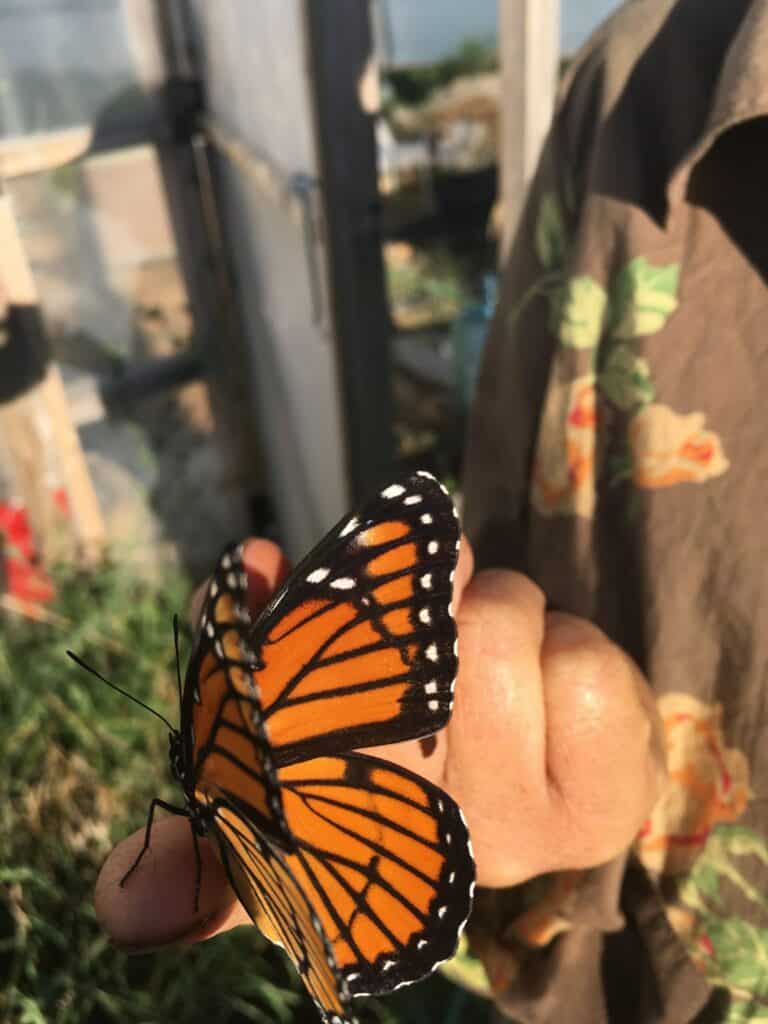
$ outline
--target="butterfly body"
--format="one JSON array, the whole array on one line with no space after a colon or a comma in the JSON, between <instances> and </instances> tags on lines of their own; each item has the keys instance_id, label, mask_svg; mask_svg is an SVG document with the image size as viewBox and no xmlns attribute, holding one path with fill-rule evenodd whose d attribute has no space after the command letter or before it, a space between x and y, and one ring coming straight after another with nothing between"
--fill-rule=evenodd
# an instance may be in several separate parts
<instances>
[{"instance_id":1,"label":"butterfly body","mask_svg":"<svg viewBox=\"0 0 768 1024\"><path fill-rule=\"evenodd\" d=\"M445 793L418 776L385 761L355 752L359 747L427 736L444 727L450 715L458 661L451 598L460 535L451 499L430 474L417 474L390 486L337 525L297 568L254 623L247 610L247 578L240 547L226 549L211 580L201 616L198 639L185 676L179 732L171 735L170 768L182 787L193 834L213 839L234 890L254 921L290 955L326 1022L348 1022L350 995L386 992L424 976L452 954L471 905L474 869L469 838L460 809Z\"/></svg>"}]
</instances>

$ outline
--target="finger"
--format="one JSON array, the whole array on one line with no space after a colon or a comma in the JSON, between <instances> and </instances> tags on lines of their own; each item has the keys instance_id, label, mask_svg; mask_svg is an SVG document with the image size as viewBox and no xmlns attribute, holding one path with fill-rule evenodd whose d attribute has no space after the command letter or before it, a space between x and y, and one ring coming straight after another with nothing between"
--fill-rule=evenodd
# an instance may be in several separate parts
<instances>
[{"instance_id":1,"label":"finger","mask_svg":"<svg viewBox=\"0 0 768 1024\"><path fill-rule=\"evenodd\" d=\"M649 687L636 664L592 623L563 613L549 613L542 653L542 660L547 718L547 776L570 821L569 856L572 862L580 859L586 864L609 860L625 848L636 834L653 806L666 777L662 727Z\"/></svg>"},{"instance_id":2,"label":"finger","mask_svg":"<svg viewBox=\"0 0 768 1024\"><path fill-rule=\"evenodd\" d=\"M261 538L255 538L244 542L243 560L248 579L248 606L253 617L265 607L275 590L285 581L290 571L290 565L280 547L271 541Z\"/></svg>"},{"instance_id":3,"label":"finger","mask_svg":"<svg viewBox=\"0 0 768 1024\"><path fill-rule=\"evenodd\" d=\"M98 919L116 946L128 952L144 952L171 944L195 942L249 920L233 893L211 843L201 837L198 842L202 864L201 885L198 909L194 906L197 869L194 847L189 822L181 817L158 818L152 827L151 844L139 865L121 888L120 881L135 861L143 845L145 829L139 830L116 846L101 869L96 886L94 903Z\"/></svg>"},{"instance_id":4,"label":"finger","mask_svg":"<svg viewBox=\"0 0 768 1024\"><path fill-rule=\"evenodd\" d=\"M284 582L290 571L290 566L279 546L268 540L261 538L253 538L244 542L243 561L248 579L248 606L252 617L255 618L267 604L275 590ZM190 621L194 624L198 622L208 588L208 580L196 589L190 601L189 612Z\"/></svg>"},{"instance_id":5,"label":"finger","mask_svg":"<svg viewBox=\"0 0 768 1024\"><path fill-rule=\"evenodd\" d=\"M453 600L454 612L458 609L465 590L474 572L474 555L469 539L462 533L453 586Z\"/></svg>"},{"instance_id":6,"label":"finger","mask_svg":"<svg viewBox=\"0 0 768 1024\"><path fill-rule=\"evenodd\" d=\"M480 885L502 885L526 872L527 865L516 863L517 852L511 849L499 858L499 846L507 841L499 832L499 822L505 815L501 808L514 808L515 818L540 819L547 801L545 710L541 682L541 648L544 632L544 597L540 589L525 576L506 570L486 570L476 575L466 587L458 613L460 663L454 715L450 722L445 777L447 787L466 812L476 851ZM504 878L496 876L497 864L502 866Z\"/></svg>"}]
</instances>

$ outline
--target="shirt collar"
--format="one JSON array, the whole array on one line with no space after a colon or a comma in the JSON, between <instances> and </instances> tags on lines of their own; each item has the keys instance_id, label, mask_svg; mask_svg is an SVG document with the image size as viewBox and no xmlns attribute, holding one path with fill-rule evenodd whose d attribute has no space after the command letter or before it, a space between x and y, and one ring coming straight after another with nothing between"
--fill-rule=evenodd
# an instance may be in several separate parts
<instances>
[{"instance_id":1,"label":"shirt collar","mask_svg":"<svg viewBox=\"0 0 768 1024\"><path fill-rule=\"evenodd\" d=\"M704 128L692 146L672 171L668 181L667 194L669 208L684 198L691 172L723 133L745 121L768 115L768 0L752 0L728 50L715 88Z\"/></svg>"}]
</instances>

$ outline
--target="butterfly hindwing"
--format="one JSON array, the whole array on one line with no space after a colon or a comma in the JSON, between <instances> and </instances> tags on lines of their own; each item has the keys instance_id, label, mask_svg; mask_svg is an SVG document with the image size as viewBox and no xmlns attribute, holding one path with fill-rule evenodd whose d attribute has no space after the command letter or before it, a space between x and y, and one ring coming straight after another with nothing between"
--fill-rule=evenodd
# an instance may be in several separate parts
<instances>
[{"instance_id":1,"label":"butterfly hindwing","mask_svg":"<svg viewBox=\"0 0 768 1024\"><path fill-rule=\"evenodd\" d=\"M386 761L362 755L317 758L279 770L287 822L295 841L295 851L286 855L286 861L318 917L333 950L335 961L352 994L380 994L422 978L453 954L471 906L474 883L474 866L468 832L459 808L449 796L420 777Z\"/></svg>"},{"instance_id":2,"label":"butterfly hindwing","mask_svg":"<svg viewBox=\"0 0 768 1024\"><path fill-rule=\"evenodd\" d=\"M333 952L320 921L286 862L282 851L259 833L250 822L223 800L213 798L211 807L221 858L233 889L253 920L270 940L279 944L289 955L326 1024L355 1024L348 1008L349 988L335 961Z\"/></svg>"},{"instance_id":3,"label":"butterfly hindwing","mask_svg":"<svg viewBox=\"0 0 768 1024\"><path fill-rule=\"evenodd\" d=\"M428 473L418 473L381 491L355 514L342 520L297 568L249 633L249 642L258 664L253 676L259 690L269 739L277 765L431 734L443 727L450 716L457 665L456 630L451 607L452 585L458 552L459 530L453 503L444 488Z\"/></svg>"}]
</instances>

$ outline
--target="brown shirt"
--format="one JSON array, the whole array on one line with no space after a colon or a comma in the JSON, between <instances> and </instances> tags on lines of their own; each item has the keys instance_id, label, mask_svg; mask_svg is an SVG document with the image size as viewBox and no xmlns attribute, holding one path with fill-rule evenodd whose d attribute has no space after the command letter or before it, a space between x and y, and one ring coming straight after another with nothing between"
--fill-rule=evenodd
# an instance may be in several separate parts
<instances>
[{"instance_id":1,"label":"brown shirt","mask_svg":"<svg viewBox=\"0 0 768 1024\"><path fill-rule=\"evenodd\" d=\"M514 566L538 581L552 606L591 618L640 662L657 694L668 746L670 784L628 856L601 869L540 879L510 893L481 893L472 932L500 1008L520 1022L768 1022L768 408L768 0L630 0L593 37L570 70L503 282L499 311L489 338L472 421L466 471L466 526L482 566Z\"/></svg>"}]
</instances>

